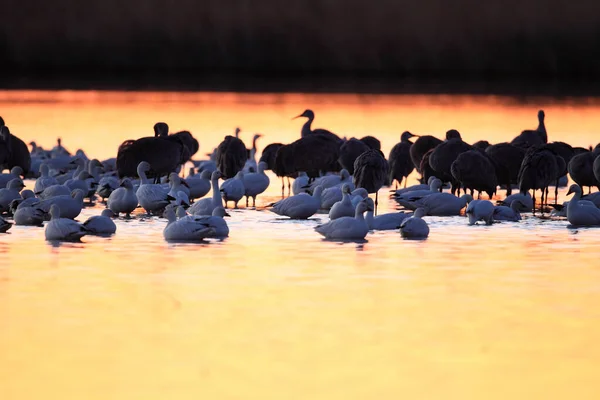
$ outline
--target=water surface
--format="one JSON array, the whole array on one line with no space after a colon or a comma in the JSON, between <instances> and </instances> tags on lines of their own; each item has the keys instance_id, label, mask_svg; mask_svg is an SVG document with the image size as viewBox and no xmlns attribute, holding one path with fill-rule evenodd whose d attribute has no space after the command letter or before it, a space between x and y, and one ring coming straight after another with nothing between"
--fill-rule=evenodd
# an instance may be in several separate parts
<instances>
[{"instance_id":1,"label":"water surface","mask_svg":"<svg viewBox=\"0 0 600 400\"><path fill-rule=\"evenodd\" d=\"M258 201L259 210L231 211L229 239L198 244L172 245L162 241L163 220L136 215L131 221L119 220L117 234L110 239L86 237L80 243L55 246L45 242L40 228L15 227L0 237L0 398L6 399L241 399L360 399L389 398L466 399L598 398L600 366L600 310L599 230L567 228L567 221L529 218L521 222L469 227L464 217L426 218L432 229L428 241L403 241L395 231L368 234L366 243L336 243L322 240L312 227L328 218L319 214L305 222L288 221L261 208L279 197L280 184L272 174L272 186ZM509 98L444 96L269 95L71 92L1 92L2 115L15 133L48 148L59 135L69 149L84 148L90 157L113 157L120 141L149 134L155 121L166 120L174 130L189 129L200 139L202 153L210 150L239 124L244 134L259 131L266 134L259 148L273 141L289 142L299 136L300 122L289 120L308 106L316 110L316 124L349 137L371 134L381 138L386 154L403 130L440 135L449 128L459 129L468 142L483 138L494 142L510 139L522 129L536 126L536 109L545 108L550 139L586 146L596 142L599 110L597 100L575 103L543 99L533 104L520 104ZM380 213L395 208L382 188ZM84 210L79 220L100 213L101 204Z\"/></svg>"}]
</instances>

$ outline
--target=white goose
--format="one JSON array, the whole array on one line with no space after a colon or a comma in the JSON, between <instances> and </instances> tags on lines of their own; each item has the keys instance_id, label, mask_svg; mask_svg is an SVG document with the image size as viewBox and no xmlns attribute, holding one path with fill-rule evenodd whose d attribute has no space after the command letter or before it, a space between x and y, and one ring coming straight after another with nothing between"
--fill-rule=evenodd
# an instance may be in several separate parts
<instances>
[{"instance_id":1,"label":"white goose","mask_svg":"<svg viewBox=\"0 0 600 400\"><path fill-rule=\"evenodd\" d=\"M80 214L83 207L84 193L79 189L75 189L70 195L58 196L44 200L33 206L33 208L40 210L46 214L48 214L52 206L56 204L59 209L62 218L73 219L77 217Z\"/></svg>"},{"instance_id":2,"label":"white goose","mask_svg":"<svg viewBox=\"0 0 600 400\"><path fill-rule=\"evenodd\" d=\"M396 197L409 192L420 190L430 190L431 186L431 183L436 179L438 179L434 176L430 176L428 180L427 184L418 184L410 186L406 188L398 189L392 191L392 193L391 197Z\"/></svg>"},{"instance_id":3,"label":"white goose","mask_svg":"<svg viewBox=\"0 0 600 400\"><path fill-rule=\"evenodd\" d=\"M573 226L600 226L600 209L595 206L588 205L584 203L580 202L582 192L580 186L576 184L570 186L567 196L573 193L575 194L567 206L567 219Z\"/></svg>"},{"instance_id":4,"label":"white goose","mask_svg":"<svg viewBox=\"0 0 600 400\"><path fill-rule=\"evenodd\" d=\"M186 179L190 192L189 196L190 200L198 199L203 197L210 191L211 185L211 171L204 171L200 174L195 174L193 168L190 168L190 175Z\"/></svg>"},{"instance_id":5,"label":"white goose","mask_svg":"<svg viewBox=\"0 0 600 400\"><path fill-rule=\"evenodd\" d=\"M381 214L382 215L374 216L374 211L367 211L366 216L366 220L370 230L395 230L399 228L402 223L405 219L410 217L412 214L401 212ZM367 198L366 202L367 202L370 208L374 209L374 203L371 198Z\"/></svg>"},{"instance_id":6,"label":"white goose","mask_svg":"<svg viewBox=\"0 0 600 400\"><path fill-rule=\"evenodd\" d=\"M177 207L176 216L177 214L178 219L186 218L190 218L202 223L209 227L213 228L215 233L208 237L221 238L229 236L229 229L227 224L224 218L225 216L229 217L230 216L223 207L216 207L213 211L212 216L196 216L187 214L183 207Z\"/></svg>"},{"instance_id":7,"label":"white goose","mask_svg":"<svg viewBox=\"0 0 600 400\"><path fill-rule=\"evenodd\" d=\"M184 192L187 198L189 198L190 191L186 181L182 180L177 173L173 172L169 174L169 179L168 179L170 191L169 189L169 195L176 198L177 193L180 191Z\"/></svg>"},{"instance_id":8,"label":"white goose","mask_svg":"<svg viewBox=\"0 0 600 400\"><path fill-rule=\"evenodd\" d=\"M42 226L45 219L45 214L42 210L31 207L19 207L14 213L13 218L16 225L27 226Z\"/></svg>"},{"instance_id":9,"label":"white goose","mask_svg":"<svg viewBox=\"0 0 600 400\"><path fill-rule=\"evenodd\" d=\"M350 217L354 216L356 207L353 206L350 196L351 194L350 187L348 184L344 184L342 188L343 195L341 200L335 203L331 208L329 212L329 216L330 220L334 220L346 216Z\"/></svg>"},{"instance_id":10,"label":"white goose","mask_svg":"<svg viewBox=\"0 0 600 400\"><path fill-rule=\"evenodd\" d=\"M510 207L515 200L520 200L519 207L519 212L531 212L533 208L533 199L529 192L524 194L520 193L516 193L506 197L503 201L499 201L498 204Z\"/></svg>"},{"instance_id":11,"label":"white goose","mask_svg":"<svg viewBox=\"0 0 600 400\"><path fill-rule=\"evenodd\" d=\"M48 164L44 163L40 165L40 172L41 176L36 180L34 187L34 192L37 196L44 191L47 187L54 185L58 185L59 183L54 177L49 176L49 169Z\"/></svg>"},{"instance_id":12,"label":"white goose","mask_svg":"<svg viewBox=\"0 0 600 400\"><path fill-rule=\"evenodd\" d=\"M211 198L205 198L198 201L191 206L188 210L189 213L195 215L212 215L214 208L219 207L223 207L223 205L218 181L222 176L219 170L213 171L211 176L212 196Z\"/></svg>"},{"instance_id":13,"label":"white goose","mask_svg":"<svg viewBox=\"0 0 600 400\"><path fill-rule=\"evenodd\" d=\"M71 195L72 191L68 186L57 184L59 185L53 185L48 187L38 194L38 196L41 200L45 200L53 197L67 195Z\"/></svg>"},{"instance_id":14,"label":"white goose","mask_svg":"<svg viewBox=\"0 0 600 400\"><path fill-rule=\"evenodd\" d=\"M246 207L248 207L248 200L250 196L253 201L253 207L255 207L255 202L256 196L264 192L268 187L270 183L270 178L266 175L265 170L267 167L267 162L261 161L258 165L258 172L254 173L245 173L243 176L243 182L245 190L246 202Z\"/></svg>"},{"instance_id":15,"label":"white goose","mask_svg":"<svg viewBox=\"0 0 600 400\"><path fill-rule=\"evenodd\" d=\"M306 219L312 216L319 210L321 202L322 186L315 187L314 194L301 193L284 199L273 204L271 211L279 215L286 216L292 219Z\"/></svg>"},{"instance_id":16,"label":"white goose","mask_svg":"<svg viewBox=\"0 0 600 400\"><path fill-rule=\"evenodd\" d=\"M20 178L16 178L11 180L8 184L6 188L0 189L0 213L9 211L11 202L16 199L22 199L20 192L25 186Z\"/></svg>"},{"instance_id":17,"label":"white goose","mask_svg":"<svg viewBox=\"0 0 600 400\"><path fill-rule=\"evenodd\" d=\"M353 240L357 240L364 239L370 229L363 215L365 212L373 209L368 205L366 201L362 201L357 205L354 217L344 217L333 220L325 224L319 225L315 228L316 231L328 239Z\"/></svg>"},{"instance_id":18,"label":"white goose","mask_svg":"<svg viewBox=\"0 0 600 400\"><path fill-rule=\"evenodd\" d=\"M19 179L24 175L23 172L22 168L20 166L16 166L11 169L9 173L4 174L0 174L0 189L2 188L6 188L8 182L12 180L13 179Z\"/></svg>"},{"instance_id":19,"label":"white goose","mask_svg":"<svg viewBox=\"0 0 600 400\"><path fill-rule=\"evenodd\" d=\"M294 196L307 191L303 187L308 186L309 178L306 173L307 172L299 172L297 177L294 180L292 184L292 192Z\"/></svg>"},{"instance_id":20,"label":"white goose","mask_svg":"<svg viewBox=\"0 0 600 400\"><path fill-rule=\"evenodd\" d=\"M225 204L226 208L229 201L234 202L234 208L238 209L238 203L244 195L245 191L244 180L244 171L240 171L232 178L228 179L224 181L220 187L220 192L222 193Z\"/></svg>"},{"instance_id":21,"label":"white goose","mask_svg":"<svg viewBox=\"0 0 600 400\"><path fill-rule=\"evenodd\" d=\"M422 208L418 208L411 217L405 219L402 223L400 227L401 236L406 239L424 239L428 237L429 233L429 228L426 222L422 218L425 214L425 210Z\"/></svg>"},{"instance_id":22,"label":"white goose","mask_svg":"<svg viewBox=\"0 0 600 400\"><path fill-rule=\"evenodd\" d=\"M519 198L512 201L509 207L501 205L495 206L493 216L494 221L505 221L516 222L522 219L520 212L521 207L526 207Z\"/></svg>"},{"instance_id":23,"label":"white goose","mask_svg":"<svg viewBox=\"0 0 600 400\"><path fill-rule=\"evenodd\" d=\"M473 200L472 196L467 194L460 197L457 197L449 193L434 193L416 201L413 204L414 209L419 208L425 208L426 215L435 216L452 216L459 215L461 210L470 202Z\"/></svg>"},{"instance_id":24,"label":"white goose","mask_svg":"<svg viewBox=\"0 0 600 400\"><path fill-rule=\"evenodd\" d=\"M165 210L165 217L169 220L163 231L164 238L168 241L200 241L214 234L215 230L211 227L207 227L206 225L191 218L184 217L178 220L173 206L168 206Z\"/></svg>"},{"instance_id":25,"label":"white goose","mask_svg":"<svg viewBox=\"0 0 600 400\"><path fill-rule=\"evenodd\" d=\"M136 195L140 205L149 214L150 214L162 211L170 202L174 197L170 196L167 190L160 184L156 184L150 183L146 176L146 172L150 171L151 167L149 163L145 161L138 163L137 172L140 179L140 184L136 192Z\"/></svg>"},{"instance_id":26,"label":"white goose","mask_svg":"<svg viewBox=\"0 0 600 400\"><path fill-rule=\"evenodd\" d=\"M90 234L95 235L113 235L116 231L116 225L112 219L116 216L110 209L104 209L100 216L93 216L87 219L83 224L83 225Z\"/></svg>"},{"instance_id":27,"label":"white goose","mask_svg":"<svg viewBox=\"0 0 600 400\"><path fill-rule=\"evenodd\" d=\"M472 200L468 205L466 210L466 214L468 218L468 224L473 225L480 221L484 221L488 225L492 225L494 218L494 212L495 208L493 204L488 200Z\"/></svg>"},{"instance_id":28,"label":"white goose","mask_svg":"<svg viewBox=\"0 0 600 400\"><path fill-rule=\"evenodd\" d=\"M51 221L46 225L45 232L45 239L51 241L79 241L83 236L87 234L87 231L84 226L70 219L60 217L60 209L58 205L53 204L50 209Z\"/></svg>"},{"instance_id":29,"label":"white goose","mask_svg":"<svg viewBox=\"0 0 600 400\"><path fill-rule=\"evenodd\" d=\"M414 210L419 207L416 202L425 198L433 194L440 194L439 190L442 186L442 182L438 179L434 179L431 183L429 189L412 191L413 192L407 192L395 197L395 200L404 207L408 209Z\"/></svg>"},{"instance_id":30,"label":"white goose","mask_svg":"<svg viewBox=\"0 0 600 400\"><path fill-rule=\"evenodd\" d=\"M313 191L316 187L320 186L324 189L338 185L349 184L352 191L355 187L352 178L352 177L346 169L342 169L339 175L328 175L320 177L316 179L309 185L309 190Z\"/></svg>"},{"instance_id":31,"label":"white goose","mask_svg":"<svg viewBox=\"0 0 600 400\"><path fill-rule=\"evenodd\" d=\"M119 213L125 213L127 218L130 218L130 215L138 205L138 200L132 182L128 178L124 178L119 188L112 192L107 202L107 207L118 216Z\"/></svg>"}]
</instances>

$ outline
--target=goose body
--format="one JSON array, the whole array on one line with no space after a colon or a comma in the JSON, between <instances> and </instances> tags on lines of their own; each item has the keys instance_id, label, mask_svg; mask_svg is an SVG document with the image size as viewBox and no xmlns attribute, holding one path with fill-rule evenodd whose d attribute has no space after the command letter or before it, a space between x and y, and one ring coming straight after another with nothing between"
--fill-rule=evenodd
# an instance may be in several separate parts
<instances>
[{"instance_id":1,"label":"goose body","mask_svg":"<svg viewBox=\"0 0 600 400\"><path fill-rule=\"evenodd\" d=\"M54 185L58 185L59 183L54 177L49 176L49 168L47 164L44 163L40 165L40 171L41 177L37 178L34 186L34 193L37 195L41 193L48 187Z\"/></svg>"},{"instance_id":2,"label":"goose body","mask_svg":"<svg viewBox=\"0 0 600 400\"><path fill-rule=\"evenodd\" d=\"M594 206L586 205L580 202L582 189L579 185L573 184L568 191L567 195L574 193L574 195L567 206L567 219L573 226L600 226L600 209Z\"/></svg>"},{"instance_id":3,"label":"goose body","mask_svg":"<svg viewBox=\"0 0 600 400\"><path fill-rule=\"evenodd\" d=\"M204 223L198 221L193 218L184 218L177 220L175 212L172 206L168 206L165 211L165 215L168 219L168 223L164 229L163 232L164 239L168 241L200 241L214 234L214 229L206 226Z\"/></svg>"},{"instance_id":4,"label":"goose body","mask_svg":"<svg viewBox=\"0 0 600 400\"><path fill-rule=\"evenodd\" d=\"M58 196L67 196L71 194L72 190L67 186L58 184L59 185L53 185L48 187L38 194L38 197L43 200Z\"/></svg>"},{"instance_id":5,"label":"goose body","mask_svg":"<svg viewBox=\"0 0 600 400\"><path fill-rule=\"evenodd\" d=\"M17 199L22 199L20 191L25 187L21 179L15 178L8 183L6 188L0 189L0 213L7 212L9 211L11 202Z\"/></svg>"},{"instance_id":6,"label":"goose body","mask_svg":"<svg viewBox=\"0 0 600 400\"><path fill-rule=\"evenodd\" d=\"M118 216L121 213L125 213L128 218L138 205L138 200L132 182L126 177L122 182L120 187L111 193L110 197L108 198L107 205L110 210Z\"/></svg>"},{"instance_id":7,"label":"goose body","mask_svg":"<svg viewBox=\"0 0 600 400\"><path fill-rule=\"evenodd\" d=\"M80 189L76 189L69 195L56 196L42 201L32 207L40 210L49 215L52 205L57 205L61 218L74 219L80 214L83 207L84 193Z\"/></svg>"},{"instance_id":8,"label":"goose body","mask_svg":"<svg viewBox=\"0 0 600 400\"><path fill-rule=\"evenodd\" d=\"M190 200L198 199L204 197L210 190L211 186L211 182L210 180L212 171L202 171L202 174L196 174L189 176L186 179L190 191L189 196Z\"/></svg>"},{"instance_id":9,"label":"goose body","mask_svg":"<svg viewBox=\"0 0 600 400\"><path fill-rule=\"evenodd\" d=\"M312 192L316 187L320 186L324 189L331 187L345 184L349 185L351 190L354 190L355 187L352 181L352 177L346 169L342 169L339 175L327 175L322 177L316 178L309 186L308 184L308 189Z\"/></svg>"},{"instance_id":10,"label":"goose body","mask_svg":"<svg viewBox=\"0 0 600 400\"><path fill-rule=\"evenodd\" d=\"M53 204L50 209L51 221L46 225L45 232L45 239L51 241L79 241L82 237L88 233L84 226L68 218L61 218L59 205Z\"/></svg>"},{"instance_id":11,"label":"goose body","mask_svg":"<svg viewBox=\"0 0 600 400\"><path fill-rule=\"evenodd\" d=\"M420 208L415 211L412 217L407 218L401 223L400 228L401 236L406 239L424 239L428 237L429 233L429 228L427 223L422 218L425 214L424 209Z\"/></svg>"},{"instance_id":12,"label":"goose body","mask_svg":"<svg viewBox=\"0 0 600 400\"><path fill-rule=\"evenodd\" d=\"M227 203L230 201L234 202L234 207L238 209L238 202L241 200L245 193L244 178L244 173L240 170L234 177L227 180L222 183L220 187L220 191L225 201L225 205L227 208Z\"/></svg>"},{"instance_id":13,"label":"goose body","mask_svg":"<svg viewBox=\"0 0 600 400\"><path fill-rule=\"evenodd\" d=\"M523 206L520 200L516 199L511 203L510 207L501 205L494 208L493 217L494 221L505 221L516 222L522 219L520 212L520 208Z\"/></svg>"},{"instance_id":14,"label":"goose body","mask_svg":"<svg viewBox=\"0 0 600 400\"><path fill-rule=\"evenodd\" d=\"M248 207L248 199L250 196L253 200L253 206L255 206L255 202L256 196L264 192L268 187L270 183L269 177L265 174L265 170L268 165L263 161L258 164L258 172L254 173L247 173L243 175L243 182L245 190L246 202Z\"/></svg>"},{"instance_id":15,"label":"goose body","mask_svg":"<svg viewBox=\"0 0 600 400\"><path fill-rule=\"evenodd\" d=\"M223 207L223 205L218 181L221 177L221 173L217 170L212 173L211 177L212 197L210 198L204 198L194 203L188 210L189 213L195 215L212 215L213 210L217 207Z\"/></svg>"},{"instance_id":16,"label":"goose body","mask_svg":"<svg viewBox=\"0 0 600 400\"><path fill-rule=\"evenodd\" d=\"M114 216L113 212L109 209L104 209L100 216L93 216L87 219L83 224L89 234L96 235L113 235L116 231L116 226L112 218Z\"/></svg>"},{"instance_id":17,"label":"goose body","mask_svg":"<svg viewBox=\"0 0 600 400\"><path fill-rule=\"evenodd\" d=\"M369 204L365 201L360 202L356 208L354 216L346 216L331 221L325 224L319 225L315 228L316 231L328 239L349 240L360 240L365 238L369 230L369 227L363 215L366 211L374 209L367 205Z\"/></svg>"},{"instance_id":18,"label":"goose body","mask_svg":"<svg viewBox=\"0 0 600 400\"><path fill-rule=\"evenodd\" d=\"M12 227L12 223L9 222L4 219L5 218L0 217L0 233L5 233Z\"/></svg>"},{"instance_id":19,"label":"goose body","mask_svg":"<svg viewBox=\"0 0 600 400\"><path fill-rule=\"evenodd\" d=\"M516 200L518 200L519 210L521 212L531 212L533 208L533 199L529 192L524 194L520 193L516 193L508 196L502 201L500 203L505 206L510 206Z\"/></svg>"},{"instance_id":20,"label":"goose body","mask_svg":"<svg viewBox=\"0 0 600 400\"><path fill-rule=\"evenodd\" d=\"M366 216L366 220L370 230L395 230L399 228L402 223L405 219L410 217L412 214L401 212L381 214L375 217L373 211L367 211ZM373 199L367 198L367 202L371 208L374 208L374 204Z\"/></svg>"},{"instance_id":21,"label":"goose body","mask_svg":"<svg viewBox=\"0 0 600 400\"><path fill-rule=\"evenodd\" d=\"M137 172L140 179L140 184L136 192L137 200L142 208L149 214L162 211L171 202L169 201L175 197L169 196L168 190L163 185L151 183L147 180L146 172L150 170L150 164L144 161L138 164Z\"/></svg>"},{"instance_id":22,"label":"goose body","mask_svg":"<svg viewBox=\"0 0 600 400\"><path fill-rule=\"evenodd\" d=\"M299 172L297 177L295 179L292 184L292 191L293 195L297 195L306 191L304 188L308 186L309 178L306 172Z\"/></svg>"},{"instance_id":23,"label":"goose body","mask_svg":"<svg viewBox=\"0 0 600 400\"><path fill-rule=\"evenodd\" d=\"M42 226L45 219L45 213L39 209L32 207L19 207L14 213L13 218L16 225L29 226Z\"/></svg>"},{"instance_id":24,"label":"goose body","mask_svg":"<svg viewBox=\"0 0 600 400\"><path fill-rule=\"evenodd\" d=\"M19 166L14 166L9 173L1 174L0 175L0 189L2 188L6 188L7 184L13 179L20 179L23 174L23 169Z\"/></svg>"},{"instance_id":25,"label":"goose body","mask_svg":"<svg viewBox=\"0 0 600 400\"><path fill-rule=\"evenodd\" d=\"M424 208L426 215L435 216L452 216L459 215L461 210L470 202L474 199L469 195L464 195L460 197L457 197L449 193L435 193L421 199L415 201L413 204L414 209L419 208Z\"/></svg>"},{"instance_id":26,"label":"goose body","mask_svg":"<svg viewBox=\"0 0 600 400\"><path fill-rule=\"evenodd\" d=\"M177 207L177 216L181 219L187 218L201 223L208 227L212 228L215 232L206 237L222 238L229 236L229 229L227 224L223 217L227 216L231 216L221 207L216 207L213 211L212 216L203 216L187 215L183 207Z\"/></svg>"},{"instance_id":27,"label":"goose body","mask_svg":"<svg viewBox=\"0 0 600 400\"><path fill-rule=\"evenodd\" d=\"M306 219L312 216L319 210L321 203L321 196L323 188L319 186L320 187L315 188L314 193L311 195L303 193L286 198L273 204L271 211L279 215L286 216L292 219Z\"/></svg>"},{"instance_id":28,"label":"goose body","mask_svg":"<svg viewBox=\"0 0 600 400\"><path fill-rule=\"evenodd\" d=\"M469 225L473 225L480 221L484 221L486 225L490 225L493 223L494 217L493 219L495 208L491 201L487 200L473 200L469 202L466 210L466 214L468 218Z\"/></svg>"},{"instance_id":29,"label":"goose body","mask_svg":"<svg viewBox=\"0 0 600 400\"><path fill-rule=\"evenodd\" d=\"M330 220L334 220L343 217L352 217L355 213L355 208L352 204L351 197L350 187L345 183L342 189L343 194L342 199L334 204L331 208L329 212L329 216Z\"/></svg>"}]
</instances>

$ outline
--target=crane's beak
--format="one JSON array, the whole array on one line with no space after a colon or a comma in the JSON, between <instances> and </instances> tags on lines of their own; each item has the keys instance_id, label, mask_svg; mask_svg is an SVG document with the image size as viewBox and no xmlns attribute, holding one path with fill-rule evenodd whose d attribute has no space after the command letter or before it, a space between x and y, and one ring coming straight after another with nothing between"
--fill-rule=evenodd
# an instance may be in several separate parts
<instances>
[{"instance_id":1,"label":"crane's beak","mask_svg":"<svg viewBox=\"0 0 600 400\"><path fill-rule=\"evenodd\" d=\"M292 120L299 118L304 117L304 114L301 114L297 116L292 118Z\"/></svg>"}]
</instances>

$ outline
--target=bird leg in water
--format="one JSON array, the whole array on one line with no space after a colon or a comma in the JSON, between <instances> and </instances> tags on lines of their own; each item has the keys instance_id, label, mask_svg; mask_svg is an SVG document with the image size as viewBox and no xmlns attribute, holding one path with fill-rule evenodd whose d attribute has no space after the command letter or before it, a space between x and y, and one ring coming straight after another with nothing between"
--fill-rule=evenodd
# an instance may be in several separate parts
<instances>
[{"instance_id":1,"label":"bird leg in water","mask_svg":"<svg viewBox=\"0 0 600 400\"><path fill-rule=\"evenodd\" d=\"M248 208L249 204L249 196L246 196L246 208Z\"/></svg>"},{"instance_id":2,"label":"bird leg in water","mask_svg":"<svg viewBox=\"0 0 600 400\"><path fill-rule=\"evenodd\" d=\"M282 188L281 186L282 194L282 200L284 197L284 192L285 194L284 190L285 188L284 177L281 178L282 182Z\"/></svg>"},{"instance_id":3,"label":"bird leg in water","mask_svg":"<svg viewBox=\"0 0 600 400\"><path fill-rule=\"evenodd\" d=\"M533 207L532 212L533 210L533 215L535 215L536 203L536 199L535 194L536 190L534 188L533 191Z\"/></svg>"},{"instance_id":4,"label":"bird leg in water","mask_svg":"<svg viewBox=\"0 0 600 400\"><path fill-rule=\"evenodd\" d=\"M256 208L255 202L256 196L254 196L252 197L253 201L253 207Z\"/></svg>"},{"instance_id":5,"label":"bird leg in water","mask_svg":"<svg viewBox=\"0 0 600 400\"><path fill-rule=\"evenodd\" d=\"M287 177L288 187L288 196L292 195L291 194L291 182L289 177Z\"/></svg>"},{"instance_id":6,"label":"bird leg in water","mask_svg":"<svg viewBox=\"0 0 600 400\"><path fill-rule=\"evenodd\" d=\"M376 192L375 207L375 215L377 215L378 199L378 191Z\"/></svg>"}]
</instances>

